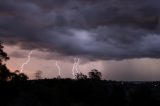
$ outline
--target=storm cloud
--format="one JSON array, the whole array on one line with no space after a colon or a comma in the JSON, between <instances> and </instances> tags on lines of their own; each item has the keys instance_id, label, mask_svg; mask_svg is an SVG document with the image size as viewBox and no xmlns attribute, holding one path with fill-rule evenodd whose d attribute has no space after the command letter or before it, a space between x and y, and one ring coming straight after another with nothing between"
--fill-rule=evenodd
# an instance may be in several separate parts
<instances>
[{"instance_id":1,"label":"storm cloud","mask_svg":"<svg viewBox=\"0 0 160 106\"><path fill-rule=\"evenodd\" d=\"M159 47L160 43L160 31L159 33L160 25L159 21L160 17L160 1L156 0L122 0L124 1L116 0L52 0L0 0L0 40L5 43L9 45L17 45L24 49L30 50L33 49L44 51L52 53L58 53L65 56L77 56L84 57L89 59L116 60L138 58L160 58L160 51Z\"/></svg>"}]
</instances>

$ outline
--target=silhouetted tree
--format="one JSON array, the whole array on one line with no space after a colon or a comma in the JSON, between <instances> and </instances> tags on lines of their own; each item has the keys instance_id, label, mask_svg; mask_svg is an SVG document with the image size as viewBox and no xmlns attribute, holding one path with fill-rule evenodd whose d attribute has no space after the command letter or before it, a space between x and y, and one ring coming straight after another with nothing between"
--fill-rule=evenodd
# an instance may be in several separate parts
<instances>
[{"instance_id":1,"label":"silhouetted tree","mask_svg":"<svg viewBox=\"0 0 160 106\"><path fill-rule=\"evenodd\" d=\"M2 65L2 62L8 60L9 60L9 58L7 54L7 53L4 52L3 49L4 48L0 42L0 65Z\"/></svg>"},{"instance_id":2,"label":"silhouetted tree","mask_svg":"<svg viewBox=\"0 0 160 106\"><path fill-rule=\"evenodd\" d=\"M0 80L2 81L6 81L9 75L10 75L10 71L9 70L6 66L7 65L3 64L3 61L7 61L9 58L7 54L7 52L6 54L3 50L3 47L0 42Z\"/></svg>"},{"instance_id":3,"label":"silhouetted tree","mask_svg":"<svg viewBox=\"0 0 160 106\"><path fill-rule=\"evenodd\" d=\"M21 73L17 76L19 76L19 80L24 81L29 79L28 76L23 73Z\"/></svg>"},{"instance_id":4,"label":"silhouetted tree","mask_svg":"<svg viewBox=\"0 0 160 106\"><path fill-rule=\"evenodd\" d=\"M6 54L3 50L3 47L0 42L0 81L11 81L15 80L13 81L22 80L27 80L28 79L27 75L23 74L25 73L21 73L17 70L14 72L10 72L10 71L4 63L3 65L3 62L9 60L9 58L7 54L7 52Z\"/></svg>"},{"instance_id":5,"label":"silhouetted tree","mask_svg":"<svg viewBox=\"0 0 160 106\"><path fill-rule=\"evenodd\" d=\"M79 80L82 79L84 80L87 79L87 75L85 75L82 73L77 73L75 77L75 78Z\"/></svg>"},{"instance_id":6,"label":"silhouetted tree","mask_svg":"<svg viewBox=\"0 0 160 106\"><path fill-rule=\"evenodd\" d=\"M92 69L90 73L89 71L89 78L99 80L101 80L102 76L101 71L100 73L97 69L93 69L93 71Z\"/></svg>"},{"instance_id":7,"label":"silhouetted tree","mask_svg":"<svg viewBox=\"0 0 160 106\"><path fill-rule=\"evenodd\" d=\"M20 72L21 71L17 70L13 73L18 74L20 74Z\"/></svg>"},{"instance_id":8,"label":"silhouetted tree","mask_svg":"<svg viewBox=\"0 0 160 106\"><path fill-rule=\"evenodd\" d=\"M10 75L10 71L9 70L4 63L4 66L2 63L0 66L0 81L6 81Z\"/></svg>"},{"instance_id":9,"label":"silhouetted tree","mask_svg":"<svg viewBox=\"0 0 160 106\"><path fill-rule=\"evenodd\" d=\"M19 79L18 75L15 73L10 73L10 74L7 79L7 81L18 81Z\"/></svg>"},{"instance_id":10,"label":"silhouetted tree","mask_svg":"<svg viewBox=\"0 0 160 106\"><path fill-rule=\"evenodd\" d=\"M35 73L35 78L38 79L42 79L42 70L41 72L40 70Z\"/></svg>"},{"instance_id":11,"label":"silhouetted tree","mask_svg":"<svg viewBox=\"0 0 160 106\"><path fill-rule=\"evenodd\" d=\"M14 72L10 73L8 77L7 76L7 81L25 81L29 79L28 76L23 73L19 73L19 71L17 70Z\"/></svg>"}]
</instances>

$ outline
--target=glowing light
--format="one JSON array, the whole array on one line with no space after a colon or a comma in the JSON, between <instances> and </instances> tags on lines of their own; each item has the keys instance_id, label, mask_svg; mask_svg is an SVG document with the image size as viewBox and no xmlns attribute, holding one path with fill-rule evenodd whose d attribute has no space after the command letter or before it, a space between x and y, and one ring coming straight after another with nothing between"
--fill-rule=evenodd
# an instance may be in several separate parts
<instances>
[{"instance_id":1,"label":"glowing light","mask_svg":"<svg viewBox=\"0 0 160 106\"><path fill-rule=\"evenodd\" d=\"M76 66L75 70L76 68L76 73L79 73L79 70L78 70L80 59L79 58L75 58L78 60L75 62L76 64L75 68Z\"/></svg>"},{"instance_id":2,"label":"glowing light","mask_svg":"<svg viewBox=\"0 0 160 106\"><path fill-rule=\"evenodd\" d=\"M28 58L25 63L24 62L21 66L20 72L22 73L24 69L24 66L28 64L30 62L32 53L34 52L32 51L30 51L28 55Z\"/></svg>"},{"instance_id":3,"label":"glowing light","mask_svg":"<svg viewBox=\"0 0 160 106\"><path fill-rule=\"evenodd\" d=\"M74 71L75 67L75 63L74 61L72 70L73 80L75 77L75 72ZM74 60L75 60L75 59L74 58Z\"/></svg>"},{"instance_id":4,"label":"glowing light","mask_svg":"<svg viewBox=\"0 0 160 106\"><path fill-rule=\"evenodd\" d=\"M61 69L59 64L57 60L56 63L56 64L58 71L59 76L61 76Z\"/></svg>"},{"instance_id":5,"label":"glowing light","mask_svg":"<svg viewBox=\"0 0 160 106\"><path fill-rule=\"evenodd\" d=\"M73 79L75 79L75 70L77 74L78 72L79 74L78 68L80 59L78 58L74 58L74 62L72 70Z\"/></svg>"}]
</instances>

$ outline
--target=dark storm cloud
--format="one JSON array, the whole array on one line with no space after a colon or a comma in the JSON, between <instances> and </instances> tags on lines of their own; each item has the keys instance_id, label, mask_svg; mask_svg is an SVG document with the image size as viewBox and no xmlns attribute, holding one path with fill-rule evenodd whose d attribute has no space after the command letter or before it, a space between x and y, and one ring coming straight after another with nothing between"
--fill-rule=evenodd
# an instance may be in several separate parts
<instances>
[{"instance_id":1,"label":"dark storm cloud","mask_svg":"<svg viewBox=\"0 0 160 106\"><path fill-rule=\"evenodd\" d=\"M0 39L8 44L13 45L19 45L23 49L37 49L43 51L54 52L62 54L65 56L79 56L86 57L90 59L116 59L141 58L145 57L156 58L160 58L160 50L158 46L160 43L159 21L160 11L160 1L156 0L122 0L124 1L116 0L52 0L0 0Z\"/></svg>"}]
</instances>

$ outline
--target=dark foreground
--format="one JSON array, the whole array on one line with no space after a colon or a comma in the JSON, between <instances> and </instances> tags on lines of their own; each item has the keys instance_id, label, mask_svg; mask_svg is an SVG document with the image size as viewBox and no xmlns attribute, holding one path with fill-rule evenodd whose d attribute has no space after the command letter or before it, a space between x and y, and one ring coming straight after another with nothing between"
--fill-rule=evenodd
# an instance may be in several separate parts
<instances>
[{"instance_id":1,"label":"dark foreground","mask_svg":"<svg viewBox=\"0 0 160 106\"><path fill-rule=\"evenodd\" d=\"M0 82L0 106L140 106L138 105L145 106L160 106L160 82L116 82L108 81L86 80L79 80L79 81L67 79L63 79L59 80L57 79L54 79L50 80L40 80L34 81L12 82Z\"/></svg>"}]
</instances>

